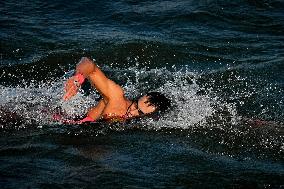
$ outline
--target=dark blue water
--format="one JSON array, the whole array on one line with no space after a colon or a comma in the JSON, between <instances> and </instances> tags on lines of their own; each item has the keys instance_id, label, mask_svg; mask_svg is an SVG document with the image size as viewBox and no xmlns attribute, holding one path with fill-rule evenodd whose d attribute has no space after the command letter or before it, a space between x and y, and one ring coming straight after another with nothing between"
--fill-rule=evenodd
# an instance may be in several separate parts
<instances>
[{"instance_id":1,"label":"dark blue water","mask_svg":"<svg viewBox=\"0 0 284 189\"><path fill-rule=\"evenodd\" d=\"M142 1L126 0L98 1L83 0L77 1L52 0L44 1L21 1L5 0L0 2L0 136L0 188L284 188L284 182L284 140L283 97L284 85L284 2L280 0L246 0L228 1L214 0ZM150 90L160 91L173 100L173 107L168 113L158 118L135 120L129 123L112 124L100 123L89 125L63 125L52 120L52 115L58 106L71 116L81 115L97 102L98 95L96 91L84 91L68 102L61 101L66 72L73 69L83 55L96 60L98 64L110 78L123 86L128 97L132 98Z\"/></svg>"}]
</instances>

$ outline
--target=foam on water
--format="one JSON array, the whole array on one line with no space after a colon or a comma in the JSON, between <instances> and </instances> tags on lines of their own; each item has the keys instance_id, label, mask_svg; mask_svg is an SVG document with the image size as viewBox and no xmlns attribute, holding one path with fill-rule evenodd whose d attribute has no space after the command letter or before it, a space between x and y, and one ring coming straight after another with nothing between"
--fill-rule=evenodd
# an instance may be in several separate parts
<instances>
[{"instance_id":1,"label":"foam on water","mask_svg":"<svg viewBox=\"0 0 284 189\"><path fill-rule=\"evenodd\" d=\"M61 88L60 83L53 82L49 83L43 83L36 86L32 83L19 86L15 87L7 87L1 86L1 103L0 105L3 111L10 112L16 115L20 118L23 119L25 124L28 124L34 122L40 125L45 124L50 122L46 114L54 109L56 105L54 102L58 101L58 90L56 89Z\"/></svg>"},{"instance_id":2,"label":"foam on water","mask_svg":"<svg viewBox=\"0 0 284 189\"><path fill-rule=\"evenodd\" d=\"M152 129L169 128L178 128L187 129L199 125L206 125L207 121L215 116L218 109L226 110L226 116L231 117L230 121L234 124L239 119L234 105L223 102L211 91L206 91L197 84L198 74L182 69L178 71L171 72L165 68L153 69L139 69L136 67L132 67L127 70L115 70L107 67L106 70L113 72L116 79L128 79L122 85L126 92L126 96L131 99L144 94L149 91L158 91L163 93L172 100L172 106L171 110L157 120L149 119L140 120L143 124ZM62 99L65 78L61 77L55 81L43 82L36 85L32 83L14 87L7 87L1 86L1 92L0 104L5 110L15 113L24 119L28 123L34 122L41 126L47 124L53 124L52 115L58 106L67 114L71 117L85 114L90 107L94 106L97 102L98 94L94 92L87 96L82 93L79 93L69 101L65 102ZM218 114L220 121L225 114Z\"/></svg>"}]
</instances>

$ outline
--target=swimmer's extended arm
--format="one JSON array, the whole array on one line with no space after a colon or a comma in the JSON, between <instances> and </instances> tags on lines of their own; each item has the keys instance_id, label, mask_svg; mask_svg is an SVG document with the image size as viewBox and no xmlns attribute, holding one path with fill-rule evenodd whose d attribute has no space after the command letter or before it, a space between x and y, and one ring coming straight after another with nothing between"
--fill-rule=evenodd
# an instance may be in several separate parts
<instances>
[{"instance_id":1,"label":"swimmer's extended arm","mask_svg":"<svg viewBox=\"0 0 284 189\"><path fill-rule=\"evenodd\" d=\"M97 105L89 110L87 115L86 116L86 117L79 119L66 119L62 118L62 115L58 114L54 114L53 117L53 119L62 123L67 124L80 124L88 122L96 122L94 121L99 120L105 107L105 102L102 98Z\"/></svg>"},{"instance_id":2,"label":"swimmer's extended arm","mask_svg":"<svg viewBox=\"0 0 284 189\"><path fill-rule=\"evenodd\" d=\"M83 57L79 63L76 68L76 72L75 76L72 77L66 82L65 89L66 92L64 96L64 100L68 100L78 92L78 87L76 86L81 76L88 79L95 87L107 102L108 101L115 98L120 98L124 96L124 92L122 88L117 84L113 81L106 77L106 76L96 64L91 60L85 57Z\"/></svg>"}]
</instances>

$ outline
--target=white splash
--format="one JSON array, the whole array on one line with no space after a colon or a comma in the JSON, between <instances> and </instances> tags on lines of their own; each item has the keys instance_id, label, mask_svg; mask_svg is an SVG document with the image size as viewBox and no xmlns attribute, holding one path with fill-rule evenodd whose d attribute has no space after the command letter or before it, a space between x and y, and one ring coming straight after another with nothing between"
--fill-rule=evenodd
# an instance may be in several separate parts
<instances>
[{"instance_id":1,"label":"white splash","mask_svg":"<svg viewBox=\"0 0 284 189\"><path fill-rule=\"evenodd\" d=\"M143 83L145 89L147 85L151 85L150 81L153 82L157 82L161 85L154 90L164 94L173 101L171 110L157 120L153 119L146 119L141 121L151 129L170 128L178 128L187 129L196 126L205 125L210 118L217 116L216 107L226 110L226 115L218 114L219 119L223 119L222 116L230 116L231 120L231 124L236 124L240 118L237 113L236 109L234 105L222 102L213 92L207 90L204 95L200 91L206 90L197 85L198 74L185 70L171 72L164 68L159 69L154 69L148 70L144 69L140 70L134 69L137 77L135 81L144 80L142 79L147 78L148 83ZM137 86L139 83L128 82L125 87L128 95L132 97L131 93L137 94L133 86Z\"/></svg>"},{"instance_id":2,"label":"white splash","mask_svg":"<svg viewBox=\"0 0 284 189\"><path fill-rule=\"evenodd\" d=\"M208 119L216 114L216 107L220 107L225 108L232 118L232 122L236 121L238 116L234 105L223 103L211 91L206 91L205 94L199 92L203 90L197 83L198 74L185 70L171 72L165 68L155 69L140 69L133 67L126 70L119 70L119 74L115 77L127 79L123 87L128 97L133 98L149 91L157 91L161 92L171 99L173 106L170 111L163 116L157 121L152 119L142 120L142 123L146 125L150 128L157 129L164 127L171 128L179 128L186 129L196 125L205 125ZM64 83L67 79L63 77L56 81L48 82L44 82L38 85L29 84L22 87L8 87L0 86L1 91L0 102L0 106L12 112L16 113L28 121L32 120L41 125L54 123L52 116L56 108L61 107L59 108L71 117L79 116L87 113L89 108L96 105L97 94L94 93L88 96L79 93L68 101L62 101Z\"/></svg>"}]
</instances>

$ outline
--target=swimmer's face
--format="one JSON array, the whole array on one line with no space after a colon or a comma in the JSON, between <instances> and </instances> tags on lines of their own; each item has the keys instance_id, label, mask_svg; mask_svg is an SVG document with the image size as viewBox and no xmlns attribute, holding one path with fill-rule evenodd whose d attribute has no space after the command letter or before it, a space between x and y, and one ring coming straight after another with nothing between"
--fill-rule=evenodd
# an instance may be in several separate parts
<instances>
[{"instance_id":1,"label":"swimmer's face","mask_svg":"<svg viewBox=\"0 0 284 189\"><path fill-rule=\"evenodd\" d=\"M137 105L138 106L137 109L142 111L141 112L140 115L141 113L146 114L153 113L156 109L156 107L152 105L148 102L148 98L150 98L146 95L145 95L140 98L139 99Z\"/></svg>"}]
</instances>

